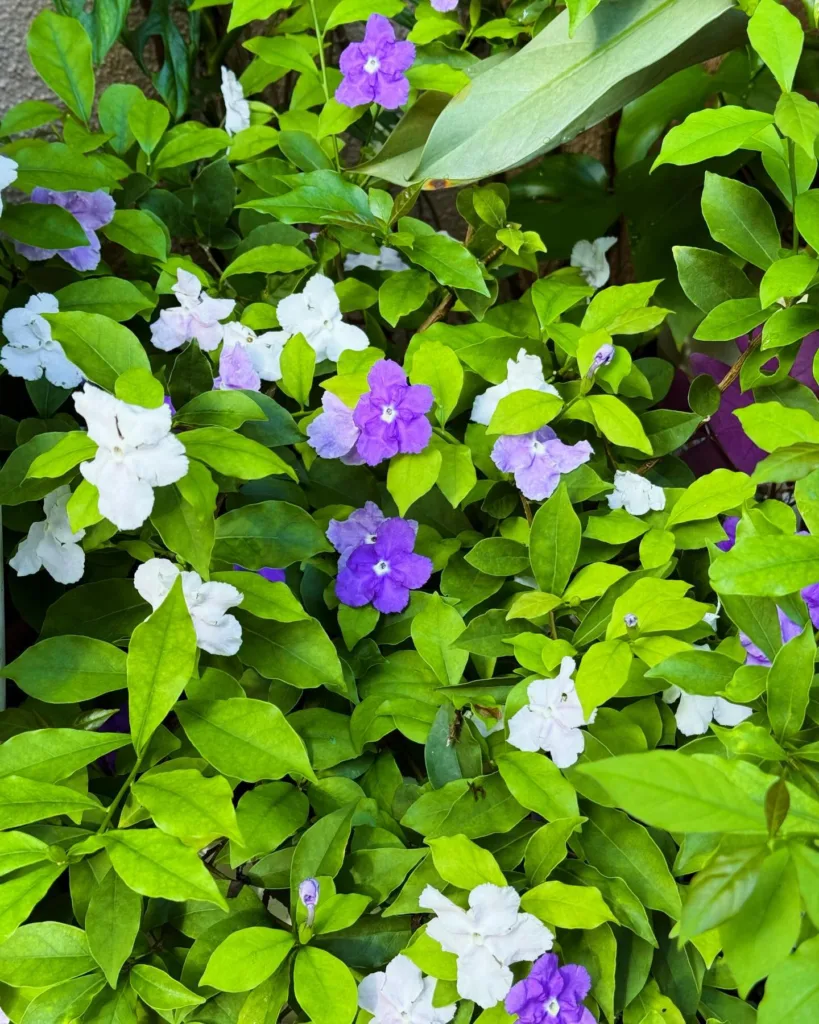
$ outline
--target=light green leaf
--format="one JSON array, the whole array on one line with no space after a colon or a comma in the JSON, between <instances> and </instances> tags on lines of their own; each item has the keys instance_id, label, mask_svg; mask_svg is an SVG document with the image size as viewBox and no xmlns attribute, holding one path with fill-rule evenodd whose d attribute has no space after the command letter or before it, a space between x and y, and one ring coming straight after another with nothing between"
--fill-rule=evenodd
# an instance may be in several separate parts
<instances>
[{"instance_id":1,"label":"light green leaf","mask_svg":"<svg viewBox=\"0 0 819 1024\"><path fill-rule=\"evenodd\" d=\"M752 264L765 270L779 258L780 236L772 210L760 192L741 182L706 171L702 202L702 212L713 238Z\"/></svg>"},{"instance_id":2,"label":"light green leaf","mask_svg":"<svg viewBox=\"0 0 819 1024\"><path fill-rule=\"evenodd\" d=\"M281 353L280 362L282 376L279 383L285 393L294 398L301 408L305 408L309 401L309 397L315 371L316 359L316 352L308 343L302 334L296 334L287 341Z\"/></svg>"},{"instance_id":3,"label":"light green leaf","mask_svg":"<svg viewBox=\"0 0 819 1024\"><path fill-rule=\"evenodd\" d=\"M563 400L558 396L549 393L527 389L523 389L503 397L498 404L486 429L488 435L500 434L507 435L525 434L539 429L554 419L563 407Z\"/></svg>"},{"instance_id":4,"label":"light green leaf","mask_svg":"<svg viewBox=\"0 0 819 1024\"><path fill-rule=\"evenodd\" d=\"M720 107L696 111L688 116L683 123L671 129L664 138L660 154L654 162L652 170L664 164L686 165L729 154L742 147L766 126L772 123L771 115L765 112L732 105L725 105Z\"/></svg>"},{"instance_id":5,"label":"light green leaf","mask_svg":"<svg viewBox=\"0 0 819 1024\"><path fill-rule=\"evenodd\" d=\"M667 528L684 523L706 519L710 519L719 514L735 508L748 498L752 497L756 489L747 474L719 468L701 477L689 486L671 510L666 523Z\"/></svg>"},{"instance_id":6,"label":"light green leaf","mask_svg":"<svg viewBox=\"0 0 819 1024\"><path fill-rule=\"evenodd\" d=\"M555 492L538 510L533 521L530 534L530 557L534 574L541 591L551 594L561 595L566 587L577 559L581 540L581 526L572 506L565 483L561 483Z\"/></svg>"},{"instance_id":7,"label":"light green leaf","mask_svg":"<svg viewBox=\"0 0 819 1024\"><path fill-rule=\"evenodd\" d=\"M520 804L550 821L562 818L578 816L577 798L574 789L551 760L539 754L520 751L512 751L499 757L497 762L500 773L510 791Z\"/></svg>"},{"instance_id":8,"label":"light green leaf","mask_svg":"<svg viewBox=\"0 0 819 1024\"><path fill-rule=\"evenodd\" d=\"M15 987L45 987L75 978L93 969L94 961L89 952L85 934L82 929L54 921L45 921L22 926L0 946L0 982Z\"/></svg>"},{"instance_id":9,"label":"light green leaf","mask_svg":"<svg viewBox=\"0 0 819 1024\"><path fill-rule=\"evenodd\" d=\"M228 936L216 949L209 958L206 969L200 981L201 986L210 986L224 992L241 992L253 989L264 982L278 969L295 944L294 936L286 931L267 927L251 927L241 929Z\"/></svg>"},{"instance_id":10,"label":"light green leaf","mask_svg":"<svg viewBox=\"0 0 819 1024\"><path fill-rule=\"evenodd\" d=\"M429 386L434 395L439 423L443 426L453 413L458 402L463 384L463 369L459 359L453 350L440 342L423 342L414 353L410 378L412 384ZM396 274L394 279L401 276Z\"/></svg>"},{"instance_id":11,"label":"light green leaf","mask_svg":"<svg viewBox=\"0 0 819 1024\"><path fill-rule=\"evenodd\" d=\"M435 594L425 604L422 610L413 618L411 628L413 643L420 656L430 667L443 685L454 685L459 682L469 656L468 652L460 650L451 646L464 630L463 619L456 609L445 603L439 595Z\"/></svg>"},{"instance_id":12,"label":"light green leaf","mask_svg":"<svg viewBox=\"0 0 819 1024\"><path fill-rule=\"evenodd\" d=\"M405 270L395 273L391 273L381 285L378 292L379 311L386 321L394 327L402 317L418 309L425 302L430 286L429 275L423 271Z\"/></svg>"},{"instance_id":13,"label":"light green leaf","mask_svg":"<svg viewBox=\"0 0 819 1024\"><path fill-rule=\"evenodd\" d=\"M387 489L395 501L400 515L404 516L411 505L429 491L434 485L438 477L442 463L442 455L438 448L429 446L419 454L399 454L391 458L387 474Z\"/></svg>"},{"instance_id":14,"label":"light green leaf","mask_svg":"<svg viewBox=\"0 0 819 1024\"><path fill-rule=\"evenodd\" d=\"M109 870L103 877L91 895L85 919L85 925L90 951L96 962L103 971L110 986L115 987L122 967L132 952L141 922L142 901L140 895L127 886L115 870Z\"/></svg>"},{"instance_id":15,"label":"light green leaf","mask_svg":"<svg viewBox=\"0 0 819 1024\"><path fill-rule=\"evenodd\" d=\"M239 274L261 273L265 274L290 273L310 266L314 261L304 252L292 245L270 244L254 247L244 252L230 263L222 273L222 279Z\"/></svg>"},{"instance_id":16,"label":"light green leaf","mask_svg":"<svg viewBox=\"0 0 819 1024\"><path fill-rule=\"evenodd\" d=\"M54 314L45 314L44 318L49 321L54 339L60 342L68 358L81 369L87 379L113 393L118 376L138 367L150 371L150 364L144 348L135 335L128 328L100 314L81 312L61 312Z\"/></svg>"},{"instance_id":17,"label":"light green leaf","mask_svg":"<svg viewBox=\"0 0 819 1024\"><path fill-rule=\"evenodd\" d=\"M293 979L297 1000L314 1024L351 1024L357 1012L357 986L349 969L343 962L326 951L312 946L305 946L300 949L295 960Z\"/></svg>"},{"instance_id":18,"label":"light green leaf","mask_svg":"<svg viewBox=\"0 0 819 1024\"><path fill-rule=\"evenodd\" d=\"M43 80L66 104L79 119L86 123L90 120L93 104L95 87L91 41L81 23L76 18L60 15L50 9L40 13L31 24L26 41L29 56L36 70Z\"/></svg>"},{"instance_id":19,"label":"light green leaf","mask_svg":"<svg viewBox=\"0 0 819 1024\"><path fill-rule=\"evenodd\" d=\"M246 480L260 479L267 476L284 474L296 481L295 471L275 453L258 442L221 426L208 426L184 432L179 436L188 455L205 463L220 473Z\"/></svg>"},{"instance_id":20,"label":"light green leaf","mask_svg":"<svg viewBox=\"0 0 819 1024\"><path fill-rule=\"evenodd\" d=\"M232 800L232 790L227 780L221 776L207 778L194 769L151 771L144 774L134 783L132 791L137 800L149 811L156 825L170 834L182 839L202 839L204 844L220 837L242 840Z\"/></svg>"},{"instance_id":21,"label":"light green leaf","mask_svg":"<svg viewBox=\"0 0 819 1024\"><path fill-rule=\"evenodd\" d=\"M783 92L790 92L793 82L803 45L803 33L800 21L776 0L760 0L748 25L748 37L753 47L771 71Z\"/></svg>"},{"instance_id":22,"label":"light green leaf","mask_svg":"<svg viewBox=\"0 0 819 1024\"><path fill-rule=\"evenodd\" d=\"M638 417L624 402L614 396L593 394L586 399L600 433L614 444L633 448L650 455L653 451L652 446Z\"/></svg>"},{"instance_id":23,"label":"light green leaf","mask_svg":"<svg viewBox=\"0 0 819 1024\"><path fill-rule=\"evenodd\" d=\"M126 688L126 653L113 645L93 638L80 636L59 636L42 640L25 651L2 671L3 676L13 679L27 695L55 704L68 704L91 699L105 693Z\"/></svg>"},{"instance_id":24,"label":"light green leaf","mask_svg":"<svg viewBox=\"0 0 819 1024\"><path fill-rule=\"evenodd\" d=\"M587 719L596 707L601 706L618 693L626 683L633 659L629 644L616 640L593 644L584 654L576 673L576 690Z\"/></svg>"},{"instance_id":25,"label":"light green leaf","mask_svg":"<svg viewBox=\"0 0 819 1024\"><path fill-rule=\"evenodd\" d=\"M809 623L802 631L787 642L777 652L767 677L767 710L774 736L779 743L791 738L803 725L814 675L816 648L813 628Z\"/></svg>"},{"instance_id":26,"label":"light green leaf","mask_svg":"<svg viewBox=\"0 0 819 1024\"><path fill-rule=\"evenodd\" d=\"M432 859L438 874L446 881L459 888L470 890L481 884L490 883L499 886L506 886L506 880L495 858L489 850L484 849L461 834L435 839L427 839L427 844L432 851Z\"/></svg>"},{"instance_id":27,"label":"light green leaf","mask_svg":"<svg viewBox=\"0 0 819 1024\"><path fill-rule=\"evenodd\" d=\"M524 893L521 902L521 910L532 914L548 924L556 927L572 929L593 929L607 921L617 920L605 903L599 890L593 887L571 885L555 880L547 881Z\"/></svg>"}]
</instances>

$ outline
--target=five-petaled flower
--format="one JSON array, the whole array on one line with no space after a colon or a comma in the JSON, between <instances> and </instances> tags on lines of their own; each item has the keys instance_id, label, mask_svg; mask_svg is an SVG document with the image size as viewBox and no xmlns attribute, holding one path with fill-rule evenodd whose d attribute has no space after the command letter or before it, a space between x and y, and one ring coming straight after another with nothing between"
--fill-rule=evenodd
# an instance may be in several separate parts
<instances>
[{"instance_id":1,"label":"five-petaled flower","mask_svg":"<svg viewBox=\"0 0 819 1024\"><path fill-rule=\"evenodd\" d=\"M666 498L664 490L660 487L651 483L645 476L632 472L617 470L614 476L614 491L607 496L607 501L610 509L624 509L630 514L639 516L651 511L662 511L666 504Z\"/></svg>"},{"instance_id":2,"label":"five-petaled flower","mask_svg":"<svg viewBox=\"0 0 819 1024\"><path fill-rule=\"evenodd\" d=\"M663 700L668 704L679 701L674 714L678 729L685 736L701 735L707 733L712 719L722 726L731 727L736 726L753 714L753 709L745 706L734 704L721 697L688 694L674 684L663 692Z\"/></svg>"},{"instance_id":3,"label":"five-petaled flower","mask_svg":"<svg viewBox=\"0 0 819 1024\"><path fill-rule=\"evenodd\" d=\"M249 104L244 95L243 89L234 72L223 65L221 71L221 91L226 108L225 129L228 135L232 136L249 127L251 122Z\"/></svg>"},{"instance_id":4,"label":"five-petaled flower","mask_svg":"<svg viewBox=\"0 0 819 1024\"><path fill-rule=\"evenodd\" d=\"M238 366L241 357L236 356L236 352L241 352L245 358L240 361L245 366L249 365L260 380L271 381L278 381L282 375L280 362L282 353L289 336L283 331L268 332L258 335L250 328L238 322L231 322L225 325L221 358L233 356ZM256 384L251 390L258 390L260 384ZM220 373L224 373L220 360Z\"/></svg>"},{"instance_id":5,"label":"five-petaled flower","mask_svg":"<svg viewBox=\"0 0 819 1024\"><path fill-rule=\"evenodd\" d=\"M435 1006L433 1000L437 982L433 977L425 977L420 969L406 955L398 954L387 965L384 971L371 973L362 980L358 989L358 1006L374 1016L373 1024L448 1024L457 1010L457 1004Z\"/></svg>"},{"instance_id":6,"label":"five-petaled flower","mask_svg":"<svg viewBox=\"0 0 819 1024\"><path fill-rule=\"evenodd\" d=\"M428 444L433 431L426 417L434 402L433 392L428 385L408 385L406 374L399 364L387 359L374 364L368 374L369 391L360 397L353 413L353 420L361 432L356 444L357 452L367 465L374 466L399 453L420 453Z\"/></svg>"},{"instance_id":7,"label":"five-petaled flower","mask_svg":"<svg viewBox=\"0 0 819 1024\"><path fill-rule=\"evenodd\" d=\"M409 93L409 82L405 74L415 59L415 46L409 42L396 40L393 27L387 18L379 14L371 14L368 20L363 41L352 43L342 52L340 59L340 69L344 77L335 94L335 100L350 108L375 102L387 109L394 109L406 103Z\"/></svg>"},{"instance_id":8,"label":"five-petaled flower","mask_svg":"<svg viewBox=\"0 0 819 1024\"><path fill-rule=\"evenodd\" d=\"M171 433L171 411L164 403L156 408L146 408L124 402L86 382L82 391L75 392L73 397L77 412L86 420L88 435L99 446L93 460L80 463L81 474L99 490L98 504L100 513L121 530L139 529L151 513L154 503L153 488L175 483L188 473L188 461L183 444Z\"/></svg>"},{"instance_id":9,"label":"five-petaled flower","mask_svg":"<svg viewBox=\"0 0 819 1024\"><path fill-rule=\"evenodd\" d=\"M507 360L507 376L504 381L491 387L476 397L472 408L471 417L472 421L485 425L489 424L501 400L510 394L523 390L531 390L554 395L560 397L556 388L545 380L542 363L540 357L527 353L526 349L521 348L515 359Z\"/></svg>"},{"instance_id":10,"label":"five-petaled flower","mask_svg":"<svg viewBox=\"0 0 819 1024\"><path fill-rule=\"evenodd\" d=\"M204 292L197 276L181 268L177 268L177 282L171 287L180 305L160 311L159 319L151 325L152 344L163 351L172 351L190 340L196 340L203 351L215 350L223 339L225 326L219 322L231 315L235 305L234 300L212 298Z\"/></svg>"},{"instance_id":11,"label":"five-petaled flower","mask_svg":"<svg viewBox=\"0 0 819 1024\"><path fill-rule=\"evenodd\" d=\"M76 583L83 575L85 563L85 553L80 543L85 535L85 530L73 531L69 523L66 505L72 493L68 485L63 485L50 492L44 499L43 507L46 519L32 524L25 539L21 541L14 556L10 559L9 564L21 576L32 575L42 567L60 584Z\"/></svg>"},{"instance_id":12,"label":"five-petaled flower","mask_svg":"<svg viewBox=\"0 0 819 1024\"><path fill-rule=\"evenodd\" d=\"M471 890L468 898L469 910L463 910L431 885L427 885L419 899L419 907L435 912L436 916L427 926L427 934L439 943L445 952L454 953L457 958L457 991L462 998L472 1000L484 1009L492 1007L505 998L515 980L509 966L520 961L532 961L551 948L554 936L544 924L531 914L519 912L520 897L513 887L484 883Z\"/></svg>"},{"instance_id":13,"label":"five-petaled flower","mask_svg":"<svg viewBox=\"0 0 819 1024\"><path fill-rule=\"evenodd\" d=\"M527 977L513 986L505 1000L505 1009L523 1024L595 1024L595 1019L583 1003L591 987L591 979L587 970L581 965L567 964L561 967L556 954L546 953L534 963Z\"/></svg>"},{"instance_id":14,"label":"five-petaled flower","mask_svg":"<svg viewBox=\"0 0 819 1024\"><path fill-rule=\"evenodd\" d=\"M96 269L100 261L101 247L96 230L110 223L114 216L115 204L111 196L102 190L61 192L39 186L32 189L31 198L34 203L59 206L69 211L85 231L88 244L62 250L42 248L15 241L17 251L31 261L42 261L58 255L77 271L90 271Z\"/></svg>"},{"instance_id":15,"label":"five-petaled flower","mask_svg":"<svg viewBox=\"0 0 819 1024\"><path fill-rule=\"evenodd\" d=\"M430 559L414 552L417 526L399 517L385 519L376 531L375 539L363 542L348 554L346 564L339 572L336 582L336 595L341 602L352 607L361 607L370 603L381 613L401 612L408 605L410 591L421 588L431 576L433 566Z\"/></svg>"},{"instance_id":16,"label":"five-petaled flower","mask_svg":"<svg viewBox=\"0 0 819 1024\"><path fill-rule=\"evenodd\" d=\"M61 344L52 338L51 325L41 314L59 312L58 298L48 293L39 293L30 297L25 306L8 310L3 316L2 329L9 343L0 350L0 361L10 375L33 381L43 377L54 386L69 389L76 387L83 381L83 374L66 356Z\"/></svg>"},{"instance_id":17,"label":"five-petaled flower","mask_svg":"<svg viewBox=\"0 0 819 1024\"><path fill-rule=\"evenodd\" d=\"M527 434L501 436L496 442L490 454L494 463L502 472L513 472L517 487L526 498L539 501L547 498L556 490L562 475L570 472L589 461L593 453L591 445L584 440L572 445L565 445L550 427L546 426Z\"/></svg>"},{"instance_id":18,"label":"five-petaled flower","mask_svg":"<svg viewBox=\"0 0 819 1024\"><path fill-rule=\"evenodd\" d=\"M611 273L606 254L617 242L617 237L605 236L596 239L592 242L585 240L578 241L572 249L570 263L579 269L581 275L589 286L598 289L604 286L608 281Z\"/></svg>"},{"instance_id":19,"label":"five-petaled flower","mask_svg":"<svg viewBox=\"0 0 819 1024\"><path fill-rule=\"evenodd\" d=\"M238 589L229 584L221 582L203 582L201 577L196 571L181 572L183 595L193 623L198 647L210 654L229 656L235 655L241 647L242 635L241 625L235 617L227 613L229 608L241 603L243 595ZM134 584L139 594L156 610L164 601L180 573L180 569L168 559L153 558L139 566L134 577Z\"/></svg>"},{"instance_id":20,"label":"five-petaled flower","mask_svg":"<svg viewBox=\"0 0 819 1024\"><path fill-rule=\"evenodd\" d=\"M534 680L527 687L528 703L509 720L509 743L521 750L532 752L546 750L559 768L569 767L576 762L585 745L585 737L580 727L591 723L594 719L596 711L587 719L583 711L572 677L576 667L574 660L569 657L563 657L559 673L555 678Z\"/></svg>"},{"instance_id":21,"label":"five-petaled flower","mask_svg":"<svg viewBox=\"0 0 819 1024\"><path fill-rule=\"evenodd\" d=\"M290 295L280 301L277 307L277 317L288 338L301 332L315 352L317 362L327 359L336 362L344 350L364 350L370 345L367 336L360 328L343 321L338 297L331 279L321 274L314 274L301 293Z\"/></svg>"},{"instance_id":22,"label":"five-petaled flower","mask_svg":"<svg viewBox=\"0 0 819 1024\"><path fill-rule=\"evenodd\" d=\"M326 534L328 538L340 556L338 566L341 571L346 566L349 555L362 544L374 545L377 538L377 532L386 519L380 508L373 501L366 501L364 507L353 511L347 519L342 521L331 519ZM405 520L417 535L418 523L413 520Z\"/></svg>"}]
</instances>

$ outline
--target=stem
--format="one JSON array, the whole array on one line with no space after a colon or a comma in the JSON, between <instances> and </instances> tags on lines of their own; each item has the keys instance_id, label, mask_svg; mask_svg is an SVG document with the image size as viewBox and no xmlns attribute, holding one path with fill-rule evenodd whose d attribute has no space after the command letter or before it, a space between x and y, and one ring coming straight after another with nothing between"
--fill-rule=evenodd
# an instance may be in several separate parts
<instances>
[{"instance_id":1,"label":"stem","mask_svg":"<svg viewBox=\"0 0 819 1024\"><path fill-rule=\"evenodd\" d=\"M533 522L533 517L530 504L528 500L521 491L519 493L522 506L529 526L531 527Z\"/></svg>"},{"instance_id":2,"label":"stem","mask_svg":"<svg viewBox=\"0 0 819 1024\"><path fill-rule=\"evenodd\" d=\"M448 312L454 301L455 296L451 291L447 293L437 307L432 312L418 329L418 334L425 331L436 322L444 317Z\"/></svg>"},{"instance_id":3,"label":"stem","mask_svg":"<svg viewBox=\"0 0 819 1024\"><path fill-rule=\"evenodd\" d=\"M747 348L740 355L727 372L718 385L718 390L723 394L731 384L736 380L740 373L743 364L753 351L761 345L761 335L750 341Z\"/></svg>"},{"instance_id":4,"label":"stem","mask_svg":"<svg viewBox=\"0 0 819 1024\"><path fill-rule=\"evenodd\" d=\"M549 614L550 630L551 636L553 640L558 640L557 633L556 622L554 612L550 610Z\"/></svg>"},{"instance_id":5,"label":"stem","mask_svg":"<svg viewBox=\"0 0 819 1024\"><path fill-rule=\"evenodd\" d=\"M109 806L105 816L100 826L97 831L97 834L101 834L106 831L110 824L116 810L132 784L141 765L143 754L139 754L128 776L114 799Z\"/></svg>"},{"instance_id":6,"label":"stem","mask_svg":"<svg viewBox=\"0 0 819 1024\"><path fill-rule=\"evenodd\" d=\"M798 192L797 187L795 159L796 155L795 148L795 143L792 139L788 139L788 158L790 182L792 199L793 227L792 252L797 253L799 249L799 234L796 222L796 201Z\"/></svg>"},{"instance_id":7,"label":"stem","mask_svg":"<svg viewBox=\"0 0 819 1024\"><path fill-rule=\"evenodd\" d=\"M315 0L310 0L310 6L313 19L314 29L319 45L318 49L323 88L325 99L325 103L329 102L330 97L326 63L324 49L324 33L320 27ZM341 170L338 147L337 137L332 135L333 142L334 160L337 171Z\"/></svg>"}]
</instances>

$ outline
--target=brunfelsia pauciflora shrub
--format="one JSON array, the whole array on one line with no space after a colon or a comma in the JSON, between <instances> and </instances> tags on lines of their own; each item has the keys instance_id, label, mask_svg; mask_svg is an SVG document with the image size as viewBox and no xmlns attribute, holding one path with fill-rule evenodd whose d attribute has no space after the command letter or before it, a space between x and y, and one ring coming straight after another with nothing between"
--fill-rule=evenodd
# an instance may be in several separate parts
<instances>
[{"instance_id":1,"label":"brunfelsia pauciflora shrub","mask_svg":"<svg viewBox=\"0 0 819 1024\"><path fill-rule=\"evenodd\" d=\"M384 19L341 61L347 85L291 38L268 37L270 63L303 71L320 111L311 134L256 102L224 71L225 129L171 121L166 107L130 86L112 86L99 100L100 133L87 126L94 95L89 42L78 21L45 12L32 28L31 56L72 113L39 102L10 110L0 129L10 135L60 120L55 138L19 136L5 147L0 173L31 200L4 206L4 460L0 481L12 616L40 635L6 669L14 705L0 715L0 1004L14 1024L172 1022L271 1024L284 1014L325 1024L367 1020L470 1024L725 1021L814 1021L819 960L819 816L813 622L819 618L819 407L811 390L787 378L803 337L819 326L811 289L819 265L814 153L819 111L791 87L804 40L798 22L773 0L761 0L748 36L782 90L773 113L728 104L694 114L666 136L659 162L686 164L749 147L761 153L782 226L760 191L717 173L706 178L702 211L719 251L678 248L680 283L705 316L696 334L708 342L752 332L739 360L720 377L695 380L688 413L663 408L674 368L644 350L666 317L651 282L607 287L606 237L579 246L572 265L538 278L539 235L509 221L504 185L461 191L462 243L413 216L418 186L391 195L379 180L341 169L339 133L372 115L366 104L401 105L424 78L404 79L409 53ZM738 421L766 456L751 474L721 468L696 479L676 454L738 381L746 396ZM776 484L795 482L795 502L770 497Z\"/></svg>"}]
</instances>

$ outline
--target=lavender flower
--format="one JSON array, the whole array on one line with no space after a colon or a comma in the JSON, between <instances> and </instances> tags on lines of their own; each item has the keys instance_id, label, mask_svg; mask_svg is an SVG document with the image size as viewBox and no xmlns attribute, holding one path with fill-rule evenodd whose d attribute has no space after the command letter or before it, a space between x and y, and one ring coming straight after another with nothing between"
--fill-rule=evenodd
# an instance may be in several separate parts
<instances>
[{"instance_id":1,"label":"lavender flower","mask_svg":"<svg viewBox=\"0 0 819 1024\"><path fill-rule=\"evenodd\" d=\"M327 459L339 458L346 464L361 464L362 460L355 449L360 433L353 419L353 410L332 392L326 391L322 397L323 410L307 427L308 442L320 457Z\"/></svg>"},{"instance_id":2,"label":"lavender flower","mask_svg":"<svg viewBox=\"0 0 819 1024\"><path fill-rule=\"evenodd\" d=\"M550 427L546 426L535 432L519 435L507 435L500 437L494 446L491 455L493 461L500 471L514 473L516 485L526 498L539 501L548 498L558 486L561 475L570 472L589 460L593 453L591 446L586 440L570 445L564 444Z\"/></svg>"},{"instance_id":3,"label":"lavender flower","mask_svg":"<svg viewBox=\"0 0 819 1024\"><path fill-rule=\"evenodd\" d=\"M255 572L269 582L285 582L286 578L284 569L268 567L263 567ZM249 570L238 564L233 564L233 571L255 571Z\"/></svg>"},{"instance_id":4,"label":"lavender flower","mask_svg":"<svg viewBox=\"0 0 819 1024\"><path fill-rule=\"evenodd\" d=\"M552 953L545 953L534 963L528 977L513 986L506 997L504 1006L507 1012L514 1015L524 1024L595 1024L593 1014L582 1004L591 987L591 978L584 966L573 964L558 966L558 957Z\"/></svg>"},{"instance_id":5,"label":"lavender flower","mask_svg":"<svg viewBox=\"0 0 819 1024\"><path fill-rule=\"evenodd\" d=\"M165 396L163 399L163 404L167 406L170 411L172 416L175 416L177 411L170 396Z\"/></svg>"},{"instance_id":6,"label":"lavender flower","mask_svg":"<svg viewBox=\"0 0 819 1024\"><path fill-rule=\"evenodd\" d=\"M613 344L609 343L605 343L598 349L593 358L587 374L588 379L593 377L597 370L603 366L608 365L612 362L615 354L615 349Z\"/></svg>"},{"instance_id":7,"label":"lavender flower","mask_svg":"<svg viewBox=\"0 0 819 1024\"><path fill-rule=\"evenodd\" d=\"M77 271L95 270L99 263L101 247L95 231L109 223L114 216L115 204L111 196L99 189L93 192L77 191L60 192L38 186L33 189L31 196L33 203L62 206L74 216L86 232L88 245L62 250L46 249L15 242L16 250L31 261L40 261L59 255Z\"/></svg>"},{"instance_id":8,"label":"lavender flower","mask_svg":"<svg viewBox=\"0 0 819 1024\"><path fill-rule=\"evenodd\" d=\"M631 613L627 613L623 618L624 623L628 629L632 630L637 628L639 624L638 618L635 614Z\"/></svg>"},{"instance_id":9,"label":"lavender flower","mask_svg":"<svg viewBox=\"0 0 819 1024\"><path fill-rule=\"evenodd\" d=\"M363 544L375 545L377 531L387 519L379 508L373 501L367 501L364 507L353 511L346 521L331 519L327 530L326 535L340 556L339 563L339 571L345 567L350 554ZM412 520L406 520L417 534L418 523Z\"/></svg>"},{"instance_id":10,"label":"lavender flower","mask_svg":"<svg viewBox=\"0 0 819 1024\"><path fill-rule=\"evenodd\" d=\"M434 10L440 13L446 13L456 9L458 5L459 0L431 0L431 5Z\"/></svg>"},{"instance_id":11,"label":"lavender flower","mask_svg":"<svg viewBox=\"0 0 819 1024\"><path fill-rule=\"evenodd\" d=\"M308 927L312 927L315 914L315 909L319 900L320 894L320 882L315 878L310 877L303 880L299 885L298 892L300 900L307 910L307 916L306 923Z\"/></svg>"},{"instance_id":12,"label":"lavender flower","mask_svg":"<svg viewBox=\"0 0 819 1024\"><path fill-rule=\"evenodd\" d=\"M736 542L736 538L737 526L739 522L739 517L735 516L730 516L725 519L722 525L728 537L724 540L716 543L716 547L723 551L727 551L731 549Z\"/></svg>"},{"instance_id":13,"label":"lavender flower","mask_svg":"<svg viewBox=\"0 0 819 1024\"><path fill-rule=\"evenodd\" d=\"M241 345L237 345L221 350L219 366L219 376L214 379L213 385L214 389L228 390L233 389L259 391L261 386L261 380L245 347Z\"/></svg>"},{"instance_id":14,"label":"lavender flower","mask_svg":"<svg viewBox=\"0 0 819 1024\"><path fill-rule=\"evenodd\" d=\"M427 385L409 385L405 374L400 365L391 360L382 360L372 365L367 378L370 390L359 398L352 419L361 432L356 444L358 454L369 466L374 466L398 453L420 453L428 444L433 430L426 416L433 404L433 393Z\"/></svg>"},{"instance_id":15,"label":"lavender flower","mask_svg":"<svg viewBox=\"0 0 819 1024\"><path fill-rule=\"evenodd\" d=\"M412 64L415 57L415 46L409 42L396 40L394 30L387 18L378 14L371 14L368 20L363 41L359 43L351 43L341 54L340 69L344 77L335 94L336 101L346 106L354 107L375 102L387 109L394 109L407 102L409 91L409 83L404 73Z\"/></svg>"},{"instance_id":16,"label":"lavender flower","mask_svg":"<svg viewBox=\"0 0 819 1024\"><path fill-rule=\"evenodd\" d=\"M421 587L428 581L433 567L430 558L413 553L416 531L410 523L399 517L386 519L377 530L374 542L361 544L350 553L345 566L339 573L336 583L336 594L341 602L352 607L361 607L371 603L379 612L390 613L402 611L408 604L410 591Z\"/></svg>"}]
</instances>

